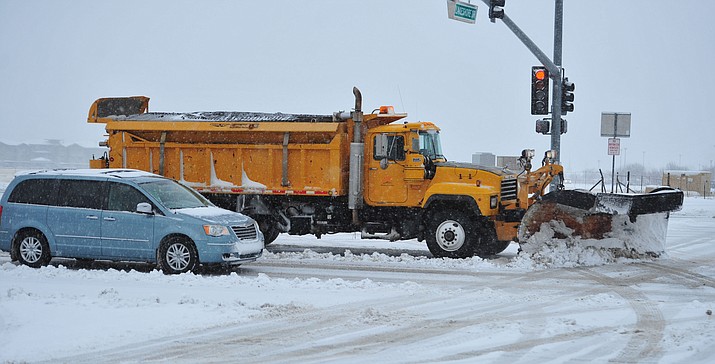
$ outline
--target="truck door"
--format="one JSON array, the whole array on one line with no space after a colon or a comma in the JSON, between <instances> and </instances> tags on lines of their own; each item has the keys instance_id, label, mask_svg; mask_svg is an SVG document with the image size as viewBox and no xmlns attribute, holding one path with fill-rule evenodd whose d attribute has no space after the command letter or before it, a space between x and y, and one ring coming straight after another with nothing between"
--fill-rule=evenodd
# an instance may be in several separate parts
<instances>
[{"instance_id":1,"label":"truck door","mask_svg":"<svg viewBox=\"0 0 715 364\"><path fill-rule=\"evenodd\" d=\"M367 160L368 168L367 198L373 204L393 204L406 202L407 198L407 187L405 183L405 170L404 166L405 158L405 136L393 133L383 133L381 134L376 134L371 142L372 148L372 156Z\"/></svg>"}]
</instances>

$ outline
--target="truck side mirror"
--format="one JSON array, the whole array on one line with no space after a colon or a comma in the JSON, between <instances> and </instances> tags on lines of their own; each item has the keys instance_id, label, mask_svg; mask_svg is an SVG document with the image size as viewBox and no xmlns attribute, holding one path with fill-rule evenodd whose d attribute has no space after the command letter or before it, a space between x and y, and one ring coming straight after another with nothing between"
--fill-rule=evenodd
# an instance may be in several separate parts
<instances>
[{"instance_id":1,"label":"truck side mirror","mask_svg":"<svg viewBox=\"0 0 715 364\"><path fill-rule=\"evenodd\" d=\"M419 139L415 138L413 139L412 140L412 146L411 151L414 153L419 153L420 149L420 146Z\"/></svg>"}]
</instances>

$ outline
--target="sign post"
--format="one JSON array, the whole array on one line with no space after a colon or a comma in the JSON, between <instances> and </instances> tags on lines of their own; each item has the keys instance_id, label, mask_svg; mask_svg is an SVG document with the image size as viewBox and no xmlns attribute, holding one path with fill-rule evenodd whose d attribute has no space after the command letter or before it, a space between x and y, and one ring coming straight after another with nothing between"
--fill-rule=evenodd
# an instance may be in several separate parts
<instances>
[{"instance_id":1,"label":"sign post","mask_svg":"<svg viewBox=\"0 0 715 364\"><path fill-rule=\"evenodd\" d=\"M458 0L447 0L448 14L449 19L451 19L471 24L475 24L476 20L477 12L477 6L467 2L463 2Z\"/></svg>"},{"instance_id":2,"label":"sign post","mask_svg":"<svg viewBox=\"0 0 715 364\"><path fill-rule=\"evenodd\" d=\"M620 154L620 141L619 137L630 137L631 113L608 113L602 112L601 123L601 137L609 137L608 142L608 155L612 155L612 180L611 193L614 193L615 183L615 156Z\"/></svg>"}]
</instances>

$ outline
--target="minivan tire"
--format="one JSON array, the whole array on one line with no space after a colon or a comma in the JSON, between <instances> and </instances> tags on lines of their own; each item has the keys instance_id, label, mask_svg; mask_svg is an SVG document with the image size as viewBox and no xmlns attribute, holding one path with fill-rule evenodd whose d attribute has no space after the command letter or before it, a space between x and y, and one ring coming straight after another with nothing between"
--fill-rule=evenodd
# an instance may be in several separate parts
<instances>
[{"instance_id":1,"label":"minivan tire","mask_svg":"<svg viewBox=\"0 0 715 364\"><path fill-rule=\"evenodd\" d=\"M37 268L47 265L51 259L50 249L46 238L42 233L36 230L27 230L18 234L16 246L18 259L22 265L26 265L30 267Z\"/></svg>"},{"instance_id":2,"label":"minivan tire","mask_svg":"<svg viewBox=\"0 0 715 364\"><path fill-rule=\"evenodd\" d=\"M181 237L176 237L163 241L159 248L158 257L160 269L166 274L179 274L188 272L193 270L197 265L198 260L196 250L193 243L190 239Z\"/></svg>"}]
</instances>

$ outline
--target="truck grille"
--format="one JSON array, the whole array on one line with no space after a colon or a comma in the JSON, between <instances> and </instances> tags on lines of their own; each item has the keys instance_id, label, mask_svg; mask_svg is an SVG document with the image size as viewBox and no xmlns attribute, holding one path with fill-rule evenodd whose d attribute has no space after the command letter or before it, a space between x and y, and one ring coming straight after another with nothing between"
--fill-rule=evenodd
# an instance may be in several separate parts
<instances>
[{"instance_id":1,"label":"truck grille","mask_svg":"<svg viewBox=\"0 0 715 364\"><path fill-rule=\"evenodd\" d=\"M513 178L504 178L501 183L501 201L510 200L517 200L517 179Z\"/></svg>"},{"instance_id":2,"label":"truck grille","mask_svg":"<svg viewBox=\"0 0 715 364\"><path fill-rule=\"evenodd\" d=\"M231 226L231 228L238 238L242 240L249 240L256 239L257 235L256 228L254 224L246 226Z\"/></svg>"}]
</instances>

